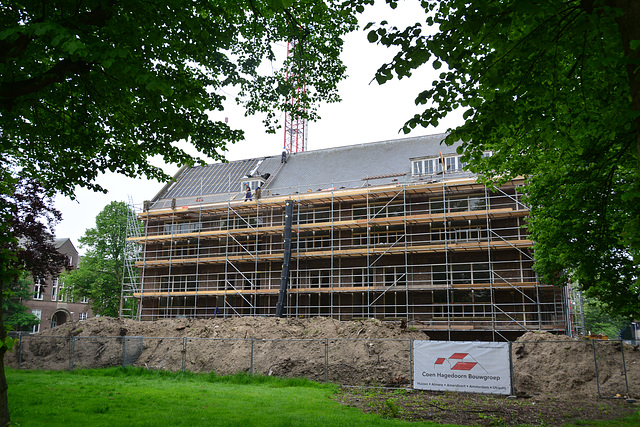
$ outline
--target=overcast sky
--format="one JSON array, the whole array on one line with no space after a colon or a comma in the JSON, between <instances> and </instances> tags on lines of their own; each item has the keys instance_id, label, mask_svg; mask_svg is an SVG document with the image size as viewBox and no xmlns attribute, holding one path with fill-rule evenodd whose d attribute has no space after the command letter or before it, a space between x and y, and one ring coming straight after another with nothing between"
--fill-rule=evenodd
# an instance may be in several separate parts
<instances>
[{"instance_id":1,"label":"overcast sky","mask_svg":"<svg viewBox=\"0 0 640 427\"><path fill-rule=\"evenodd\" d=\"M393 57L394 52L380 46L368 43L365 32L359 31L347 36L342 57L347 67L348 78L339 85L342 103L322 105L319 110L320 120L309 123L307 150L311 150L444 132L451 127L462 123L461 114L453 116L436 128L417 128L409 136L398 132L404 122L421 110L415 106L414 99L420 91L426 89L442 70L436 72L428 65L408 79L394 80L380 86L372 80L375 72L381 64ZM76 201L61 197L56 197L56 208L62 212L63 220L56 226L56 237L70 237L74 245L82 252L78 240L88 228L95 227L95 216L111 201L123 201L141 205L144 200L152 199L164 184L146 179L132 179L114 174L105 174L98 179L99 184L109 190L108 194L96 193L78 188ZM229 126L245 130L245 140L229 147L226 156L229 161L264 156L277 155L281 152L285 135L281 129L274 135L266 134L260 116L246 118L240 108L230 105L224 112L217 112L212 117L217 120L228 118ZM417 2L400 2L395 12L383 4L367 10L360 20L361 28L369 21L378 21L385 19L398 26L409 25L419 21L424 22L424 12ZM164 170L172 176L179 168L174 165L164 165ZM279 48L286 56L286 45Z\"/></svg>"}]
</instances>

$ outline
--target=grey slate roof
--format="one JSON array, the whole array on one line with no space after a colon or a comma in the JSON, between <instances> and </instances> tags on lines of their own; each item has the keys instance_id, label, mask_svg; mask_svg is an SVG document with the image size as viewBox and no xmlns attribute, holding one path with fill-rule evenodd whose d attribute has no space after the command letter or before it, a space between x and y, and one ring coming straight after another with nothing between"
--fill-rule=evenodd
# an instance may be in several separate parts
<instances>
[{"instance_id":1,"label":"grey slate roof","mask_svg":"<svg viewBox=\"0 0 640 427\"><path fill-rule=\"evenodd\" d=\"M455 155L457 144L451 147L440 144L446 134L430 135L301 152L290 154L286 163L281 167L281 155L215 164L187 169L177 176L177 181L161 194L156 195L152 208L168 208L171 204L171 199L175 198L178 206L242 199L243 195L240 185L241 179L254 170L254 177L265 174L273 175L263 190L264 195L286 195L319 191L330 188L341 189L359 188L368 185L379 185L410 182L418 179L411 176L411 159L436 156L442 151L443 156ZM441 175L421 178L434 180L441 179ZM470 172L458 172L456 176L470 176ZM454 176L447 174L449 178Z\"/></svg>"},{"instance_id":2,"label":"grey slate roof","mask_svg":"<svg viewBox=\"0 0 640 427\"><path fill-rule=\"evenodd\" d=\"M56 249L58 249L64 245L67 241L70 241L70 238L54 238L54 245Z\"/></svg>"}]
</instances>

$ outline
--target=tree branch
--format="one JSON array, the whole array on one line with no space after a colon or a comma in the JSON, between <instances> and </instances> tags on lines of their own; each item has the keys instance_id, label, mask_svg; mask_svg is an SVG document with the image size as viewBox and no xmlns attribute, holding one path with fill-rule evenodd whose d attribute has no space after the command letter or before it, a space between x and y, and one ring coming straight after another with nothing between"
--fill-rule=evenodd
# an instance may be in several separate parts
<instances>
[{"instance_id":1,"label":"tree branch","mask_svg":"<svg viewBox=\"0 0 640 427\"><path fill-rule=\"evenodd\" d=\"M17 98L37 92L50 85L61 82L70 74L83 74L88 73L91 69L92 64L84 61L73 61L65 58L43 74L26 80L15 82L4 83L0 85L0 101L5 104L10 104Z\"/></svg>"}]
</instances>

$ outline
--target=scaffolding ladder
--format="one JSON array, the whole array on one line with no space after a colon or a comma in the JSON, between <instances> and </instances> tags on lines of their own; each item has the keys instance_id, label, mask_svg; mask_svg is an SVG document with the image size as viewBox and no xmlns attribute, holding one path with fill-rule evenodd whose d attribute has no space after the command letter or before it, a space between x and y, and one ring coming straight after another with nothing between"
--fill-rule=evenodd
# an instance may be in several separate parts
<instances>
[{"instance_id":1,"label":"scaffolding ladder","mask_svg":"<svg viewBox=\"0 0 640 427\"><path fill-rule=\"evenodd\" d=\"M127 318L138 319L139 315L138 311L139 305L134 295L139 289L140 274L139 270L135 267L136 262L141 259L142 247L140 243L127 239L125 245L123 280L121 291L119 314L120 318ZM135 237L140 238L142 235L142 228L138 217L138 213L131 196L129 196L128 201L127 228L126 232L128 237Z\"/></svg>"}]
</instances>

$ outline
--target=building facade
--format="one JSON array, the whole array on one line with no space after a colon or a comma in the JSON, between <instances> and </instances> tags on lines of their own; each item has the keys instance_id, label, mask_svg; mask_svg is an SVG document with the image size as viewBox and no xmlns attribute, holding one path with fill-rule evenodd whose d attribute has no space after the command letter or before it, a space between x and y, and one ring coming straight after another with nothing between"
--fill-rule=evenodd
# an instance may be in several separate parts
<instances>
[{"instance_id":1,"label":"building facade","mask_svg":"<svg viewBox=\"0 0 640 427\"><path fill-rule=\"evenodd\" d=\"M50 277L48 278L34 280L32 300L22 302L35 315L40 319L40 323L34 326L30 332L42 332L70 321L81 321L93 316L90 305L88 300L76 301L70 300L69 291L59 277ZM79 260L79 253L69 238L56 238L54 242L56 250L68 257L70 269L77 268Z\"/></svg>"},{"instance_id":2,"label":"building facade","mask_svg":"<svg viewBox=\"0 0 640 427\"><path fill-rule=\"evenodd\" d=\"M565 331L567 302L563 290L542 284L533 272L532 243L528 236L525 222L530 209L521 202L522 179L515 179L492 191L467 172L456 148L439 145L445 135L435 135L290 154L285 160L281 155L185 169L151 201L147 202L139 216L144 222L144 232L127 240L138 247L138 258L130 262L138 268L123 287L123 301L136 300L136 317L142 320L175 317L275 316L285 287L284 316L329 316L342 320L373 318L405 322L426 332L433 339L512 339L529 330Z\"/></svg>"}]
</instances>

